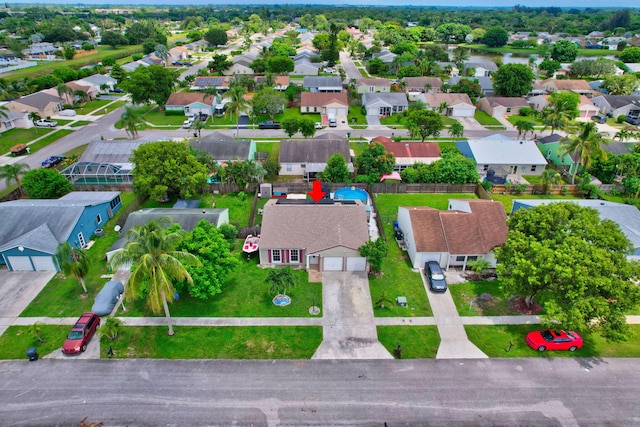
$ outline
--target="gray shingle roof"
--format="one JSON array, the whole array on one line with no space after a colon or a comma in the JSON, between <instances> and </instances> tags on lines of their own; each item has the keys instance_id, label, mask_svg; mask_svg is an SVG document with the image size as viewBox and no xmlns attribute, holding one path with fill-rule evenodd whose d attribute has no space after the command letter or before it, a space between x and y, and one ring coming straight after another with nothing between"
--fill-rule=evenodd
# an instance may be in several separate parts
<instances>
[{"instance_id":1,"label":"gray shingle roof","mask_svg":"<svg viewBox=\"0 0 640 427\"><path fill-rule=\"evenodd\" d=\"M282 140L280 147L280 155L279 159L280 163L326 163L331 156L336 153L342 154L346 161L350 162L349 142L343 138L337 139L319 139L297 140Z\"/></svg>"},{"instance_id":2,"label":"gray shingle roof","mask_svg":"<svg viewBox=\"0 0 640 427\"><path fill-rule=\"evenodd\" d=\"M623 107L632 104L640 107L640 96L634 96L612 95L605 95L604 97L611 107L615 109Z\"/></svg>"},{"instance_id":3,"label":"gray shingle roof","mask_svg":"<svg viewBox=\"0 0 640 427\"><path fill-rule=\"evenodd\" d=\"M305 88L328 87L342 87L342 81L340 77L334 76L305 76L304 79L303 85Z\"/></svg>"},{"instance_id":4,"label":"gray shingle roof","mask_svg":"<svg viewBox=\"0 0 640 427\"><path fill-rule=\"evenodd\" d=\"M215 160L220 161L248 160L251 149L252 140L237 140L219 132L214 132L209 135L205 136L198 140L192 140L188 143L190 147L210 154Z\"/></svg>"},{"instance_id":5,"label":"gray shingle roof","mask_svg":"<svg viewBox=\"0 0 640 427\"><path fill-rule=\"evenodd\" d=\"M30 106L39 110L43 110L51 103L58 103L63 102L61 98L57 96L51 95L47 93L42 92L38 92L33 94L21 97L15 101L17 102L26 105Z\"/></svg>"},{"instance_id":6,"label":"gray shingle roof","mask_svg":"<svg viewBox=\"0 0 640 427\"><path fill-rule=\"evenodd\" d=\"M380 101L387 103L394 106L403 106L408 107L408 103L407 98L405 93L364 93L362 99L362 104L366 106L367 105Z\"/></svg>"}]
</instances>

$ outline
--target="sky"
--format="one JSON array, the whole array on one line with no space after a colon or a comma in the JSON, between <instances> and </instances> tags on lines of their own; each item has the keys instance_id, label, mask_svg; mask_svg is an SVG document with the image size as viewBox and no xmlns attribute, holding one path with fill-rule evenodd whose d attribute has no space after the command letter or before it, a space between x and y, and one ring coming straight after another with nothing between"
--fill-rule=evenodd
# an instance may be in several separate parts
<instances>
[{"instance_id":1,"label":"sky","mask_svg":"<svg viewBox=\"0 0 640 427\"><path fill-rule=\"evenodd\" d=\"M373 5L384 6L398 6L398 0L349 0L345 1L327 0L295 0L289 1L267 0L230 0L216 1L144 0L133 1L129 0L85 0L80 2L59 0L42 0L35 2L31 0L19 0L8 2L13 4L22 3L40 4L93 5L201 5L217 4L221 5L230 4L263 5L286 4L290 5L301 4L314 4L347 6L352 5L369 6ZM582 8L586 7L601 8L611 8L640 7L638 0L618 0L614 2L598 0L485 0L403 0L402 6L431 6L454 7L511 7L515 5L522 5L530 7L545 7Z\"/></svg>"}]
</instances>

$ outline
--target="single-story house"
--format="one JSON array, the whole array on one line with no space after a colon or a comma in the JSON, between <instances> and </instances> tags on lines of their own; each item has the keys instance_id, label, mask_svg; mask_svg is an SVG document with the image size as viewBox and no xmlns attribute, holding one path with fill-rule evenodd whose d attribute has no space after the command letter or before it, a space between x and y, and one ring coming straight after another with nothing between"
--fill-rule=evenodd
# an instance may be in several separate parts
<instances>
[{"instance_id":1,"label":"single-story house","mask_svg":"<svg viewBox=\"0 0 640 427\"><path fill-rule=\"evenodd\" d=\"M51 95L44 92L38 92L33 94L24 96L14 100L10 101L5 105L8 110L14 112L25 112L29 113L34 112L38 113L43 118L50 117L56 115L58 112L63 110L63 99L56 95Z\"/></svg>"},{"instance_id":2,"label":"single-story house","mask_svg":"<svg viewBox=\"0 0 640 427\"><path fill-rule=\"evenodd\" d=\"M440 148L438 143L410 142L395 142L389 138L384 136L379 136L372 139L371 143L378 142L384 146L386 151L394 154L395 159L394 170L399 172L417 163L430 164L440 159Z\"/></svg>"},{"instance_id":3,"label":"single-story house","mask_svg":"<svg viewBox=\"0 0 640 427\"><path fill-rule=\"evenodd\" d=\"M286 175L303 176L306 181L314 180L317 173L324 171L329 159L333 154L340 153L345 159L350 172L354 171L349 145L349 141L345 138L332 134L324 134L311 139L299 140L282 140L280 144L279 162L281 166L280 175Z\"/></svg>"},{"instance_id":4,"label":"single-story house","mask_svg":"<svg viewBox=\"0 0 640 427\"><path fill-rule=\"evenodd\" d=\"M528 200L522 199L514 199L511 213L523 208L532 208L536 206L552 203L566 202L575 203L582 207L588 207L597 210L601 219L608 219L618 224L622 231L631 242L633 246L633 251L627 258L636 260L640 259L640 212L636 206L602 200L578 199L555 200L535 199Z\"/></svg>"},{"instance_id":5,"label":"single-story house","mask_svg":"<svg viewBox=\"0 0 640 427\"><path fill-rule=\"evenodd\" d=\"M29 128L33 127L33 122L28 118L28 114L23 112L13 112L9 111L5 113L7 117L0 117L0 132L16 128Z\"/></svg>"},{"instance_id":6,"label":"single-story house","mask_svg":"<svg viewBox=\"0 0 640 427\"><path fill-rule=\"evenodd\" d=\"M85 247L97 230L105 226L106 222L122 207L120 192L72 192L58 199L23 199L0 203L0 263L6 264L10 271L31 271L40 270L55 271L61 270L54 256L59 244L66 242L75 247Z\"/></svg>"},{"instance_id":7,"label":"single-story house","mask_svg":"<svg viewBox=\"0 0 640 427\"><path fill-rule=\"evenodd\" d=\"M514 115L519 115L521 107L529 107L527 100L523 97L495 97L494 96L481 98L478 102L478 108L493 117L502 117Z\"/></svg>"},{"instance_id":8,"label":"single-story house","mask_svg":"<svg viewBox=\"0 0 640 427\"><path fill-rule=\"evenodd\" d=\"M183 111L185 115L192 114L196 114L204 113L210 116L214 113L215 96L198 92L172 92L169 97L166 104L166 111Z\"/></svg>"},{"instance_id":9,"label":"single-story house","mask_svg":"<svg viewBox=\"0 0 640 427\"><path fill-rule=\"evenodd\" d=\"M592 95L592 90L587 81L583 80L561 79L546 79L541 82L543 87L547 92L551 93L559 91L571 91L580 94L588 96Z\"/></svg>"},{"instance_id":10,"label":"single-story house","mask_svg":"<svg viewBox=\"0 0 640 427\"><path fill-rule=\"evenodd\" d=\"M602 95L591 98L591 101L598 109L602 114L611 115L616 118L621 115L625 115L640 116L640 96L622 95Z\"/></svg>"},{"instance_id":11,"label":"single-story house","mask_svg":"<svg viewBox=\"0 0 640 427\"><path fill-rule=\"evenodd\" d=\"M380 92L385 93L389 93L391 84L389 79L377 78L360 78L356 80L356 87L357 93L363 94L366 93L375 93Z\"/></svg>"},{"instance_id":12,"label":"single-story house","mask_svg":"<svg viewBox=\"0 0 640 427\"><path fill-rule=\"evenodd\" d=\"M37 43L33 43L26 49L22 51L25 56L25 58L30 59L53 60L57 59L55 52L61 48L52 44L48 42L39 42Z\"/></svg>"},{"instance_id":13,"label":"single-story house","mask_svg":"<svg viewBox=\"0 0 640 427\"><path fill-rule=\"evenodd\" d=\"M324 271L366 271L367 265L365 257L360 256L359 248L369 240L366 207L359 201L330 201L318 203L308 203L304 201L271 199L264 206L259 247L260 265L266 267L287 266Z\"/></svg>"},{"instance_id":14,"label":"single-story house","mask_svg":"<svg viewBox=\"0 0 640 427\"><path fill-rule=\"evenodd\" d=\"M468 62L464 64L463 70L463 74L467 74L468 70L474 70L473 77L482 77L480 76L488 77L491 73L495 72L499 69L496 64L492 62Z\"/></svg>"},{"instance_id":15,"label":"single-story house","mask_svg":"<svg viewBox=\"0 0 640 427\"><path fill-rule=\"evenodd\" d=\"M570 154L565 153L561 150L564 145L560 141L564 136L557 134L553 134L548 136L539 138L535 141L536 145L547 161L560 167L570 173L572 173L574 167L577 163Z\"/></svg>"},{"instance_id":16,"label":"single-story house","mask_svg":"<svg viewBox=\"0 0 640 427\"><path fill-rule=\"evenodd\" d=\"M65 104L73 104L81 98L75 92L82 92L86 94L86 100L93 100L99 92L99 89L87 84L82 84L74 81L65 83L65 86L71 90L71 93L66 93L61 96ZM49 94L53 96L59 96L56 88L44 89L43 92Z\"/></svg>"},{"instance_id":17,"label":"single-story house","mask_svg":"<svg viewBox=\"0 0 640 427\"><path fill-rule=\"evenodd\" d=\"M254 160L256 151L256 143L252 140L237 140L232 137L217 131L198 139L190 140L189 145L191 148L205 152L211 155L215 159L218 164L249 160Z\"/></svg>"},{"instance_id":18,"label":"single-story house","mask_svg":"<svg viewBox=\"0 0 640 427\"><path fill-rule=\"evenodd\" d=\"M579 109L579 117L589 119L594 115L598 114L599 111L598 107L594 105L593 100L584 95L580 95L579 98L578 111ZM529 106L537 111L541 111L549 105L549 95L536 95L528 97L528 101Z\"/></svg>"},{"instance_id":19,"label":"single-story house","mask_svg":"<svg viewBox=\"0 0 640 427\"><path fill-rule=\"evenodd\" d=\"M314 63L305 58L301 58L294 61L294 70L289 74L293 75L316 76L319 74L319 69L323 67L321 63Z\"/></svg>"},{"instance_id":20,"label":"single-story house","mask_svg":"<svg viewBox=\"0 0 640 427\"><path fill-rule=\"evenodd\" d=\"M390 67L392 66L393 61L397 55L393 53L387 49L384 49L379 52L374 52L372 55L373 58L375 58L379 59Z\"/></svg>"},{"instance_id":21,"label":"single-story house","mask_svg":"<svg viewBox=\"0 0 640 427\"><path fill-rule=\"evenodd\" d=\"M475 200L449 199L448 210L440 210L428 207L398 207L398 226L403 233L408 254L414 268L423 268L427 261L437 261L442 268L459 267L466 269L468 262L483 259L487 260L491 267L495 267L496 261L493 250L506 242L508 230L506 214L502 203L489 200Z\"/></svg>"},{"instance_id":22,"label":"single-story house","mask_svg":"<svg viewBox=\"0 0 640 427\"><path fill-rule=\"evenodd\" d=\"M272 77L274 82L273 89L278 91L282 91L286 90L290 83L290 77L287 75L273 75ZM255 82L259 84L265 83L266 77L267 76L257 75L253 77Z\"/></svg>"},{"instance_id":23,"label":"single-story house","mask_svg":"<svg viewBox=\"0 0 640 427\"><path fill-rule=\"evenodd\" d=\"M450 87L459 83L462 79L466 79L477 82L480 86L481 93L485 96L493 96L494 92L493 83L491 77L484 76L472 77L466 77L455 75L448 80L447 85Z\"/></svg>"},{"instance_id":24,"label":"single-story house","mask_svg":"<svg viewBox=\"0 0 640 427\"><path fill-rule=\"evenodd\" d=\"M346 92L301 92L300 113L319 113L323 115L344 116L345 118L348 114L349 104Z\"/></svg>"},{"instance_id":25,"label":"single-story house","mask_svg":"<svg viewBox=\"0 0 640 427\"><path fill-rule=\"evenodd\" d=\"M405 77L401 80L407 83L403 91L407 93L413 92L426 93L438 93L441 91L441 87L443 83L442 79L438 77Z\"/></svg>"},{"instance_id":26,"label":"single-story house","mask_svg":"<svg viewBox=\"0 0 640 427\"><path fill-rule=\"evenodd\" d=\"M254 70L250 66L251 62L246 60L242 60L236 62L232 64L232 66L223 71L224 76L241 75L254 75Z\"/></svg>"},{"instance_id":27,"label":"single-story house","mask_svg":"<svg viewBox=\"0 0 640 427\"><path fill-rule=\"evenodd\" d=\"M202 90L210 88L221 90L228 90L231 82L232 78L228 76L219 76L215 77L211 76L204 76L202 77L196 77L193 84L190 88L192 90Z\"/></svg>"},{"instance_id":28,"label":"single-story house","mask_svg":"<svg viewBox=\"0 0 640 427\"><path fill-rule=\"evenodd\" d=\"M120 251L127 244L126 234L128 230L137 226L145 225L151 221L157 221L164 217L170 218L171 222L179 224L182 229L188 231L192 231L200 221L204 219L218 227L223 224L229 224L228 208L173 208L147 208L138 210L129 214L125 223L120 233L120 238L114 243L106 254L107 261L110 261L114 254ZM121 266L120 268L127 268L130 266Z\"/></svg>"},{"instance_id":29,"label":"single-story house","mask_svg":"<svg viewBox=\"0 0 640 427\"><path fill-rule=\"evenodd\" d=\"M76 81L78 83L84 85L88 85L93 87L99 91L99 93L105 93L109 90L113 89L117 84L117 80L108 75L96 74L95 75L89 76Z\"/></svg>"},{"instance_id":30,"label":"single-story house","mask_svg":"<svg viewBox=\"0 0 640 427\"><path fill-rule=\"evenodd\" d=\"M172 63L176 61L184 61L188 59L189 57L189 51L186 47L182 46L177 46L170 49L169 48L170 62Z\"/></svg>"},{"instance_id":31,"label":"single-story house","mask_svg":"<svg viewBox=\"0 0 640 427\"><path fill-rule=\"evenodd\" d=\"M521 175L541 175L548 163L537 147L534 141L527 141L510 138L500 134L495 134L481 139L455 142L457 147L463 155L474 160L477 166L478 173L482 176L494 176L504 178L511 182L518 182Z\"/></svg>"},{"instance_id":32,"label":"single-story house","mask_svg":"<svg viewBox=\"0 0 640 427\"><path fill-rule=\"evenodd\" d=\"M428 93L424 95L424 100L428 107L429 108L435 111L439 111L444 106L446 106L441 114L452 117L473 117L475 113L476 108L471 101L467 93L446 93L428 94Z\"/></svg>"},{"instance_id":33,"label":"single-story house","mask_svg":"<svg viewBox=\"0 0 640 427\"><path fill-rule=\"evenodd\" d=\"M305 76L303 83L303 87L311 92L342 92L343 88L342 83L342 79L338 76Z\"/></svg>"},{"instance_id":34,"label":"single-story house","mask_svg":"<svg viewBox=\"0 0 640 427\"><path fill-rule=\"evenodd\" d=\"M366 115L385 117L390 116L397 113L401 113L408 108L408 101L405 93L365 93L362 97L362 104L366 109Z\"/></svg>"}]
</instances>

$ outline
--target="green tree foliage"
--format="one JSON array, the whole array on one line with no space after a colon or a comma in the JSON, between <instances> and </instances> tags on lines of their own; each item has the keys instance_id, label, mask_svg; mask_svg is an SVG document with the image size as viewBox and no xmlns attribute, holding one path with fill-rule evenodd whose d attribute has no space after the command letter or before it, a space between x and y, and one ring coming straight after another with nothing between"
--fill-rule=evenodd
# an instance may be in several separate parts
<instances>
[{"instance_id":1,"label":"green tree foliage","mask_svg":"<svg viewBox=\"0 0 640 427\"><path fill-rule=\"evenodd\" d=\"M477 99L483 96L481 87L477 79L461 78L459 82L451 86L451 91L454 93L466 93L470 98L473 103L475 103Z\"/></svg>"},{"instance_id":2,"label":"green tree foliage","mask_svg":"<svg viewBox=\"0 0 640 427\"><path fill-rule=\"evenodd\" d=\"M226 31L220 28L212 28L205 33L203 37L209 44L215 47L224 45L227 43L228 39Z\"/></svg>"},{"instance_id":3,"label":"green tree foliage","mask_svg":"<svg viewBox=\"0 0 640 427\"><path fill-rule=\"evenodd\" d=\"M258 183L260 179L264 174L265 172L263 168L253 160L244 160L246 161L234 162L228 165L225 169L225 181L228 182L237 184L241 189L246 188L252 183Z\"/></svg>"},{"instance_id":4,"label":"green tree foliage","mask_svg":"<svg viewBox=\"0 0 640 427\"><path fill-rule=\"evenodd\" d=\"M359 252L362 257L366 257L370 267L370 274L379 274L382 269L382 264L387 254L388 246L385 240L381 238L379 238L373 241L369 240L364 245L359 248Z\"/></svg>"},{"instance_id":5,"label":"green tree foliage","mask_svg":"<svg viewBox=\"0 0 640 427\"><path fill-rule=\"evenodd\" d=\"M234 242L238 235L238 231L236 227L234 225L230 224L226 223L228 224L221 224L218 228L218 229L228 243L229 243L230 247L232 247Z\"/></svg>"},{"instance_id":6,"label":"green tree foliage","mask_svg":"<svg viewBox=\"0 0 640 427\"><path fill-rule=\"evenodd\" d=\"M290 58L286 56L275 56L267 59L266 65L267 71L276 74L286 74L292 72L294 69L294 61Z\"/></svg>"},{"instance_id":7,"label":"green tree foliage","mask_svg":"<svg viewBox=\"0 0 640 427\"><path fill-rule=\"evenodd\" d=\"M25 173L22 179L22 186L25 192L30 198L37 199L56 199L67 194L73 190L73 186L70 181L54 169L43 168L41 169L34 169Z\"/></svg>"},{"instance_id":8,"label":"green tree foliage","mask_svg":"<svg viewBox=\"0 0 640 427\"><path fill-rule=\"evenodd\" d=\"M345 159L341 153L335 153L330 157L324 170L318 174L318 179L324 182L333 183L348 183L350 173Z\"/></svg>"},{"instance_id":9,"label":"green tree foliage","mask_svg":"<svg viewBox=\"0 0 640 427\"><path fill-rule=\"evenodd\" d=\"M139 67L129 75L129 78L121 83L122 88L131 94L132 101L136 104L148 104L152 101L157 103L160 109L163 110L170 95L174 89L178 74L176 70L166 68L161 65L151 65L147 67Z\"/></svg>"},{"instance_id":10,"label":"green tree foliage","mask_svg":"<svg viewBox=\"0 0 640 427\"><path fill-rule=\"evenodd\" d=\"M409 64L411 65L404 66L399 69L397 73L397 78L402 79L400 78L409 77L420 77L422 74L420 69L417 65Z\"/></svg>"},{"instance_id":11,"label":"green tree foliage","mask_svg":"<svg viewBox=\"0 0 640 427\"><path fill-rule=\"evenodd\" d=\"M518 131L518 138L521 136L526 140L527 133L533 133L535 129L534 124L534 123L528 120L518 120L515 125L515 126Z\"/></svg>"},{"instance_id":12,"label":"green tree foliage","mask_svg":"<svg viewBox=\"0 0 640 427\"><path fill-rule=\"evenodd\" d=\"M625 74L621 76L608 75L604 80L601 86L608 91L610 95L631 95L636 89L640 84L640 82L637 76L633 74Z\"/></svg>"},{"instance_id":13,"label":"green tree foliage","mask_svg":"<svg viewBox=\"0 0 640 427\"><path fill-rule=\"evenodd\" d=\"M270 294L275 295L281 294L285 295L299 283L298 278L294 273L290 266L287 267L270 269L265 281L269 286L269 290Z\"/></svg>"},{"instance_id":14,"label":"green tree foliage","mask_svg":"<svg viewBox=\"0 0 640 427\"><path fill-rule=\"evenodd\" d=\"M158 44L166 44L167 40L165 35L161 31L157 29L152 21L147 21L145 22L136 22L130 25L126 30L124 36L130 45L140 44L146 40L152 40L154 46Z\"/></svg>"},{"instance_id":15,"label":"green tree foliage","mask_svg":"<svg viewBox=\"0 0 640 427\"><path fill-rule=\"evenodd\" d=\"M367 65L367 69L370 74L375 75L379 75L384 74L388 72L388 65L380 59L378 58L373 58L368 61Z\"/></svg>"},{"instance_id":16,"label":"green tree foliage","mask_svg":"<svg viewBox=\"0 0 640 427\"><path fill-rule=\"evenodd\" d=\"M556 328L561 327L582 333L599 332L609 340L625 340L627 330L625 314L632 311L640 302L640 288L634 284L638 276L638 266L625 258L631 252L632 246L617 224L609 220L601 220L597 211L591 208L583 208L569 202L544 205L529 209L519 209L508 219L509 231L505 246L496 248L497 270L503 289L507 293L535 299L545 307L544 324Z\"/></svg>"},{"instance_id":17,"label":"green tree foliage","mask_svg":"<svg viewBox=\"0 0 640 427\"><path fill-rule=\"evenodd\" d=\"M482 39L482 43L490 47L501 47L506 45L508 41L509 37L508 33L504 28L500 27L492 27L487 29Z\"/></svg>"},{"instance_id":18,"label":"green tree foliage","mask_svg":"<svg viewBox=\"0 0 640 427\"><path fill-rule=\"evenodd\" d=\"M142 145L133 151L131 160L136 165L133 171L136 192L144 196L150 196L157 200L163 199L167 195L174 195L182 198L189 199L198 194L205 184L208 177L206 167L194 156L185 143L177 143L169 141L160 141Z\"/></svg>"},{"instance_id":19,"label":"green tree foliage","mask_svg":"<svg viewBox=\"0 0 640 427\"><path fill-rule=\"evenodd\" d=\"M207 67L211 70L213 70L219 74L217 75L222 75L222 72L232 66L232 62L230 61L226 55L218 54L214 54L211 59L208 63Z\"/></svg>"},{"instance_id":20,"label":"green tree foliage","mask_svg":"<svg viewBox=\"0 0 640 427\"><path fill-rule=\"evenodd\" d=\"M300 122L297 117L293 116L284 118L281 122L281 126L284 131L290 138L300 130Z\"/></svg>"},{"instance_id":21,"label":"green tree foliage","mask_svg":"<svg viewBox=\"0 0 640 427\"><path fill-rule=\"evenodd\" d=\"M174 300L175 289L174 282L186 282L193 286L193 280L182 263L197 265L201 264L196 256L187 252L175 250L177 246L186 236L186 231L179 229L169 231L170 220L165 217L157 221L152 221L144 225L131 228L125 235L127 242L122 251L117 252L111 259L111 264L114 269L124 265L131 265L132 272L126 284L125 296L128 300L139 299L144 296L153 313L160 314L163 308L168 325L168 335L174 335L168 304Z\"/></svg>"},{"instance_id":22,"label":"green tree foliage","mask_svg":"<svg viewBox=\"0 0 640 427\"><path fill-rule=\"evenodd\" d=\"M630 46L625 48L622 52L619 57L622 62L626 63L636 63L640 62L640 47L634 46Z\"/></svg>"},{"instance_id":23,"label":"green tree foliage","mask_svg":"<svg viewBox=\"0 0 640 427\"><path fill-rule=\"evenodd\" d=\"M558 40L551 48L550 54L551 58L562 63L569 63L574 62L579 52L579 47L573 42L569 40Z\"/></svg>"},{"instance_id":24,"label":"green tree foliage","mask_svg":"<svg viewBox=\"0 0 640 427\"><path fill-rule=\"evenodd\" d=\"M120 32L114 31L105 31L101 33L101 44L111 46L114 50L119 46L127 44L127 40Z\"/></svg>"},{"instance_id":25,"label":"green tree foliage","mask_svg":"<svg viewBox=\"0 0 640 427\"><path fill-rule=\"evenodd\" d=\"M13 163L0 166L0 180L4 180L7 187L15 182L21 195L23 192L21 181L21 177L31 168L27 164L21 163Z\"/></svg>"},{"instance_id":26,"label":"green tree foliage","mask_svg":"<svg viewBox=\"0 0 640 427\"><path fill-rule=\"evenodd\" d=\"M609 75L613 75L616 71L616 64L614 61L602 58L594 60L581 60L573 63L569 66L571 75L578 78L589 77L600 78Z\"/></svg>"},{"instance_id":27,"label":"green tree foliage","mask_svg":"<svg viewBox=\"0 0 640 427\"><path fill-rule=\"evenodd\" d=\"M479 177L474 160L465 157L456 149L442 151L440 160L430 164L426 164L418 163L413 166L406 169L401 172L402 181L406 183L444 183L457 184L474 183L478 182Z\"/></svg>"},{"instance_id":28,"label":"green tree foliage","mask_svg":"<svg viewBox=\"0 0 640 427\"><path fill-rule=\"evenodd\" d=\"M355 160L355 164L359 175L372 175L376 176L376 181L379 181L381 176L392 172L395 162L395 156L391 153L387 152L384 146L378 142L368 145Z\"/></svg>"},{"instance_id":29,"label":"green tree foliage","mask_svg":"<svg viewBox=\"0 0 640 427\"><path fill-rule=\"evenodd\" d=\"M133 106L125 106L125 108L118 123L124 128L128 135L132 138L137 137L138 133L137 128L140 124L140 118L136 108Z\"/></svg>"},{"instance_id":30,"label":"green tree foliage","mask_svg":"<svg viewBox=\"0 0 640 427\"><path fill-rule=\"evenodd\" d=\"M311 119L307 117L303 117L305 118L300 119L298 123L299 123L300 131L305 138L310 138L314 136L316 131L315 126L315 122Z\"/></svg>"},{"instance_id":31,"label":"green tree foliage","mask_svg":"<svg viewBox=\"0 0 640 427\"><path fill-rule=\"evenodd\" d=\"M526 64L505 64L498 69L493 75L493 84L496 95L511 97L517 97L527 95L532 89L535 76L532 70Z\"/></svg>"},{"instance_id":32,"label":"green tree foliage","mask_svg":"<svg viewBox=\"0 0 640 427\"><path fill-rule=\"evenodd\" d=\"M435 137L439 136L440 132L444 127L442 117L436 112L429 110L413 110L407 115L406 124L409 130L409 133L412 138L420 138L423 143L426 138L431 136Z\"/></svg>"},{"instance_id":33,"label":"green tree foliage","mask_svg":"<svg viewBox=\"0 0 640 427\"><path fill-rule=\"evenodd\" d=\"M563 156L567 154L571 154L579 159L579 164L588 170L594 158L607 159L607 154L601 146L609 142L605 138L604 134L598 132L595 122L589 122L582 122L578 124L578 129L574 136L569 136L565 137L560 140L564 145L560 148L560 154ZM576 167L573 174L572 183L575 181L575 176L580 168Z\"/></svg>"},{"instance_id":34,"label":"green tree foliage","mask_svg":"<svg viewBox=\"0 0 640 427\"><path fill-rule=\"evenodd\" d=\"M439 25L436 29L436 36L437 38L446 42L464 42L467 35L471 33L471 29L468 25L452 23L446 23Z\"/></svg>"},{"instance_id":35,"label":"green tree foliage","mask_svg":"<svg viewBox=\"0 0 640 427\"><path fill-rule=\"evenodd\" d=\"M549 77L553 76L554 73L562 68L562 66L560 62L555 60L549 59L545 59L538 65L538 69L545 72L546 76Z\"/></svg>"},{"instance_id":36,"label":"green tree foliage","mask_svg":"<svg viewBox=\"0 0 640 427\"><path fill-rule=\"evenodd\" d=\"M266 87L256 92L252 100L253 108L257 114L262 113L268 114L271 119L274 119L275 114L282 112L287 101L285 96L280 92L270 87Z\"/></svg>"},{"instance_id":37,"label":"green tree foliage","mask_svg":"<svg viewBox=\"0 0 640 427\"><path fill-rule=\"evenodd\" d=\"M85 251L81 248L71 246L67 241L59 245L55 253L55 257L60 267L66 276L72 275L81 285L85 294L88 293L85 281L85 279L88 273L90 264L89 259Z\"/></svg>"},{"instance_id":38,"label":"green tree foliage","mask_svg":"<svg viewBox=\"0 0 640 427\"><path fill-rule=\"evenodd\" d=\"M182 250L194 255L199 260L201 265L186 265L185 268L193 280L193 286L187 286L186 282L176 287L179 292L186 287L189 294L195 298L206 299L220 293L227 276L238 264L238 259L231 254L228 240L215 225L205 220L201 220L196 226L177 246L177 250Z\"/></svg>"},{"instance_id":39,"label":"green tree foliage","mask_svg":"<svg viewBox=\"0 0 640 427\"><path fill-rule=\"evenodd\" d=\"M111 69L110 76L115 79L120 83L125 79L127 75L125 71L122 67L121 65L117 63L113 65Z\"/></svg>"},{"instance_id":40,"label":"green tree foliage","mask_svg":"<svg viewBox=\"0 0 640 427\"><path fill-rule=\"evenodd\" d=\"M289 102L293 102L297 96L297 95L303 91L303 87L292 84L287 87L284 92L285 96Z\"/></svg>"},{"instance_id":41,"label":"green tree foliage","mask_svg":"<svg viewBox=\"0 0 640 427\"><path fill-rule=\"evenodd\" d=\"M115 341L124 326L122 320L116 317L108 317L101 326L97 333L102 337L105 337L111 341Z\"/></svg>"}]
</instances>

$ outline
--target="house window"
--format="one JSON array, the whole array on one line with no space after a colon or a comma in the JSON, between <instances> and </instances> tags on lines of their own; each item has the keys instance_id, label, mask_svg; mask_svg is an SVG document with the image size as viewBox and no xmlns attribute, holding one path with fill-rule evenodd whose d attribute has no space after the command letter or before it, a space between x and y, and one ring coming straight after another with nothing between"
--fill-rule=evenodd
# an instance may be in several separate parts
<instances>
[{"instance_id":1,"label":"house window","mask_svg":"<svg viewBox=\"0 0 640 427\"><path fill-rule=\"evenodd\" d=\"M531 172L535 172L537 167L537 165L532 165L531 168Z\"/></svg>"},{"instance_id":2,"label":"house window","mask_svg":"<svg viewBox=\"0 0 640 427\"><path fill-rule=\"evenodd\" d=\"M292 166L291 164L287 164L286 166L286 170L287 172L291 172L292 170Z\"/></svg>"},{"instance_id":3,"label":"house window","mask_svg":"<svg viewBox=\"0 0 640 427\"><path fill-rule=\"evenodd\" d=\"M314 113L318 111L316 106L315 108L314 106Z\"/></svg>"},{"instance_id":4,"label":"house window","mask_svg":"<svg viewBox=\"0 0 640 427\"><path fill-rule=\"evenodd\" d=\"M299 263L300 261L300 255L299 250L295 249L290 251L290 263Z\"/></svg>"},{"instance_id":5,"label":"house window","mask_svg":"<svg viewBox=\"0 0 640 427\"><path fill-rule=\"evenodd\" d=\"M306 107L306 112L309 113L310 112L310 108L308 107Z\"/></svg>"},{"instance_id":6,"label":"house window","mask_svg":"<svg viewBox=\"0 0 640 427\"><path fill-rule=\"evenodd\" d=\"M465 256L457 256L456 259L457 262L464 262L465 258Z\"/></svg>"},{"instance_id":7,"label":"house window","mask_svg":"<svg viewBox=\"0 0 640 427\"><path fill-rule=\"evenodd\" d=\"M190 107L189 106L185 106L184 109L185 114L189 114L190 110Z\"/></svg>"},{"instance_id":8,"label":"house window","mask_svg":"<svg viewBox=\"0 0 640 427\"><path fill-rule=\"evenodd\" d=\"M78 236L78 239L79 247L82 248L84 247L86 243L84 238L83 233L78 233L77 238Z\"/></svg>"},{"instance_id":9,"label":"house window","mask_svg":"<svg viewBox=\"0 0 640 427\"><path fill-rule=\"evenodd\" d=\"M483 171L488 171L489 167L489 165L484 165L483 167Z\"/></svg>"},{"instance_id":10,"label":"house window","mask_svg":"<svg viewBox=\"0 0 640 427\"><path fill-rule=\"evenodd\" d=\"M467 256L467 261L476 261L478 258L478 256L469 256L468 258Z\"/></svg>"},{"instance_id":11,"label":"house window","mask_svg":"<svg viewBox=\"0 0 640 427\"><path fill-rule=\"evenodd\" d=\"M112 210L117 206L121 204L120 194L119 196L118 194L110 203L110 207Z\"/></svg>"},{"instance_id":12,"label":"house window","mask_svg":"<svg viewBox=\"0 0 640 427\"><path fill-rule=\"evenodd\" d=\"M102 223L102 219L100 214L97 214L96 218L97 224L101 224Z\"/></svg>"},{"instance_id":13,"label":"house window","mask_svg":"<svg viewBox=\"0 0 640 427\"><path fill-rule=\"evenodd\" d=\"M282 261L281 254L281 250L277 249L276 250L272 250L272 262L275 263L281 263Z\"/></svg>"},{"instance_id":14,"label":"house window","mask_svg":"<svg viewBox=\"0 0 640 427\"><path fill-rule=\"evenodd\" d=\"M513 108L508 107L506 110L507 113L510 113L512 109Z\"/></svg>"},{"instance_id":15,"label":"house window","mask_svg":"<svg viewBox=\"0 0 640 427\"><path fill-rule=\"evenodd\" d=\"M371 93L375 92L375 87L371 86L369 88L369 92Z\"/></svg>"}]
</instances>

